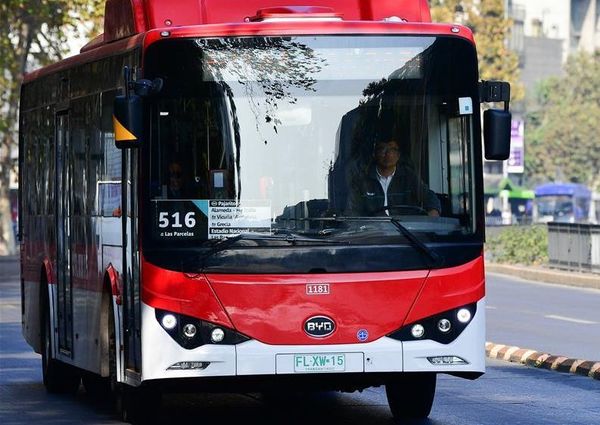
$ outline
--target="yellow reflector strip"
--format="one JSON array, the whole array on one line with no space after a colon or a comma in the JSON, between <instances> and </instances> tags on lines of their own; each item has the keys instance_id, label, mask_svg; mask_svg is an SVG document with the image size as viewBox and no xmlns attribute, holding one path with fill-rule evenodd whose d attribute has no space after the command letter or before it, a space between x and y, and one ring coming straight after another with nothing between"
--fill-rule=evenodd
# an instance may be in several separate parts
<instances>
[{"instance_id":1,"label":"yellow reflector strip","mask_svg":"<svg viewBox=\"0 0 600 425\"><path fill-rule=\"evenodd\" d=\"M113 124L115 136L115 141L134 141L138 138L134 135L118 121L118 120L113 114Z\"/></svg>"}]
</instances>

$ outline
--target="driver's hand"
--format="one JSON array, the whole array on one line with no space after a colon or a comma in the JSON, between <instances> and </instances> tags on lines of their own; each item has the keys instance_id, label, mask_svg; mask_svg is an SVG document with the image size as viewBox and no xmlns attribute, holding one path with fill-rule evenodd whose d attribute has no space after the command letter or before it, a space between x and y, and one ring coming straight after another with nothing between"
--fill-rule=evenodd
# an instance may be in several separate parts
<instances>
[{"instance_id":1,"label":"driver's hand","mask_svg":"<svg viewBox=\"0 0 600 425\"><path fill-rule=\"evenodd\" d=\"M439 211L435 209L433 209L428 211L428 216L435 217L439 217L440 215Z\"/></svg>"}]
</instances>

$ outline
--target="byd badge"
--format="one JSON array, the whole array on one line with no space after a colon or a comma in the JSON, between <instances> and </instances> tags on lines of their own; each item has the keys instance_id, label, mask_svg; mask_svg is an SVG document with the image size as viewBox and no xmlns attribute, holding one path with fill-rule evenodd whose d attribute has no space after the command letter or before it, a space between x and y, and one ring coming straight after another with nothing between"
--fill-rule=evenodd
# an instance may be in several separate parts
<instances>
[{"instance_id":1,"label":"byd badge","mask_svg":"<svg viewBox=\"0 0 600 425\"><path fill-rule=\"evenodd\" d=\"M334 332L336 327L335 322L331 318L324 316L313 316L305 321L304 326L304 330L309 336L317 338L322 338L326 337L330 335Z\"/></svg>"}]
</instances>

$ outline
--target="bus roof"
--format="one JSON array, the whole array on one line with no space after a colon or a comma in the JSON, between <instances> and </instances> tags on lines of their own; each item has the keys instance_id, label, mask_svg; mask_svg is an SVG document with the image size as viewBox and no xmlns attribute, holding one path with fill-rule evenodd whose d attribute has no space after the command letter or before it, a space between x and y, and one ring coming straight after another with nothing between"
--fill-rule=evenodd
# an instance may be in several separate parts
<instances>
[{"instance_id":1,"label":"bus roof","mask_svg":"<svg viewBox=\"0 0 600 425\"><path fill-rule=\"evenodd\" d=\"M591 191L585 185L577 183L546 183L538 186L534 190L536 197L545 196L549 196L564 195L591 198Z\"/></svg>"},{"instance_id":2,"label":"bus roof","mask_svg":"<svg viewBox=\"0 0 600 425\"><path fill-rule=\"evenodd\" d=\"M446 35L463 38L474 44L472 32L468 28L453 24L432 24L427 0L176 0L106 0L105 11L104 33L97 36L82 48L80 54L25 74L24 83L28 83L44 76L137 47L146 47L166 33L171 37L218 36L266 35L337 34L363 33L392 34Z\"/></svg>"},{"instance_id":3,"label":"bus roof","mask_svg":"<svg viewBox=\"0 0 600 425\"><path fill-rule=\"evenodd\" d=\"M126 37L156 29L171 29L176 27L213 24L271 21L279 19L311 18L325 20L341 19L348 21L380 21L391 18L407 22L432 22L427 0L176 0L106 0L105 12L104 34L83 47L83 51Z\"/></svg>"}]
</instances>

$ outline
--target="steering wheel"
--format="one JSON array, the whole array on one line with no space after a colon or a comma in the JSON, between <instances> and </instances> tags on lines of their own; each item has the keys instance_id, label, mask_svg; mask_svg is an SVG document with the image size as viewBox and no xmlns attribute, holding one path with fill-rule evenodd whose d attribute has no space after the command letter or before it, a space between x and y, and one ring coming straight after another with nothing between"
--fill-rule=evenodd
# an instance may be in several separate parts
<instances>
[{"instance_id":1,"label":"steering wheel","mask_svg":"<svg viewBox=\"0 0 600 425\"><path fill-rule=\"evenodd\" d=\"M407 215L411 213L416 213L420 215L429 215L428 211L420 207L415 205L397 204L385 206L376 209L371 212L376 213L386 211L390 211L396 209L396 210L407 211L401 214Z\"/></svg>"}]
</instances>

